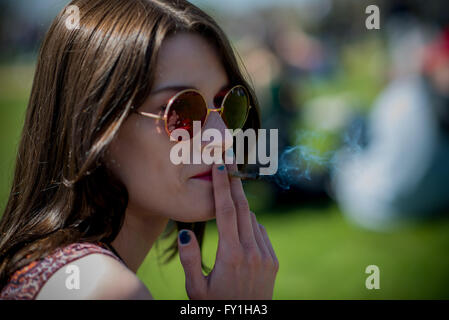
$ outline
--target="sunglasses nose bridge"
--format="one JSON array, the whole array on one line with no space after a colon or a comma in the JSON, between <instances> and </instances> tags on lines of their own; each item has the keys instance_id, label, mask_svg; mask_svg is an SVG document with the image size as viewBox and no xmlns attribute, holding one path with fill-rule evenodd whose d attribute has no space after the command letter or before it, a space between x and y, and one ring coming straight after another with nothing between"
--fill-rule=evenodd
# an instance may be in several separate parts
<instances>
[{"instance_id":1,"label":"sunglasses nose bridge","mask_svg":"<svg viewBox=\"0 0 449 320\"><path fill-rule=\"evenodd\" d=\"M205 130L208 128L214 128L219 130L220 132L225 130L227 127L222 118L221 115L222 108L208 108L206 117L205 122L203 126L203 130Z\"/></svg>"},{"instance_id":2,"label":"sunglasses nose bridge","mask_svg":"<svg viewBox=\"0 0 449 320\"><path fill-rule=\"evenodd\" d=\"M216 112L221 113L221 112L223 108L208 108L207 111L207 115L208 115L212 112Z\"/></svg>"}]
</instances>

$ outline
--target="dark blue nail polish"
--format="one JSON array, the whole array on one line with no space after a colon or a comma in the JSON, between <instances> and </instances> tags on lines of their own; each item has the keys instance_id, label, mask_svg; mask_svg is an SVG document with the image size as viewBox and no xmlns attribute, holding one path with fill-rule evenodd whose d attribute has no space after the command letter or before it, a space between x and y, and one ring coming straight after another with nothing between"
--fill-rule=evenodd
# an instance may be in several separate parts
<instances>
[{"instance_id":1,"label":"dark blue nail polish","mask_svg":"<svg viewBox=\"0 0 449 320\"><path fill-rule=\"evenodd\" d=\"M218 170L222 171L226 168L224 167L226 166L222 165L218 167Z\"/></svg>"},{"instance_id":2,"label":"dark blue nail polish","mask_svg":"<svg viewBox=\"0 0 449 320\"><path fill-rule=\"evenodd\" d=\"M179 238L182 245L187 244L189 243L191 238L188 231L186 230L182 230L179 234Z\"/></svg>"}]
</instances>

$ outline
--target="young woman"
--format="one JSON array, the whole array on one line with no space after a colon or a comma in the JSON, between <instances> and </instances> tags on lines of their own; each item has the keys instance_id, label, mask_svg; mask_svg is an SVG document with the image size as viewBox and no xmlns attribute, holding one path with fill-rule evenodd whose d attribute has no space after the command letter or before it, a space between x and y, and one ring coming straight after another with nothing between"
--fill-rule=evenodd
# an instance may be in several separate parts
<instances>
[{"instance_id":1,"label":"young woman","mask_svg":"<svg viewBox=\"0 0 449 320\"><path fill-rule=\"evenodd\" d=\"M214 20L187 1L131 0L75 0L70 3L80 10L79 28L67 29L65 9L58 15L45 38L40 52L17 159L11 193L0 224L0 299L152 299L151 294L136 276L136 272L157 239L174 220L180 233L172 247L172 256L178 251L185 271L187 295L192 299L271 299L278 263L266 231L250 212L240 179L227 177L229 170L235 170L237 165L173 164L170 160L170 149L177 143L168 136L176 128L190 128L192 120L201 120L203 129L214 128L222 132L228 127L259 128L257 101L253 91L243 77L229 42ZM207 276L203 276L200 250L206 221L216 217L219 239L215 265ZM69 278L77 274L79 282Z\"/></svg>"}]
</instances>

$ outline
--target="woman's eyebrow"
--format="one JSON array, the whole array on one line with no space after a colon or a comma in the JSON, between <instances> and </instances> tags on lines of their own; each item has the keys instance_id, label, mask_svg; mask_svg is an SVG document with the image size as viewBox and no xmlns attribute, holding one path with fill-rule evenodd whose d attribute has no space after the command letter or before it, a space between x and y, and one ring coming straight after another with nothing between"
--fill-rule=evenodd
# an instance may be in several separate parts
<instances>
[{"instance_id":1,"label":"woman's eyebrow","mask_svg":"<svg viewBox=\"0 0 449 320\"><path fill-rule=\"evenodd\" d=\"M194 86L176 85L172 85L174 86L168 86L157 89L151 92L150 95L154 95L164 91L179 91L187 89L194 89L200 91L199 89L198 89ZM220 88L217 93L225 89L229 86L229 83L227 83Z\"/></svg>"}]
</instances>

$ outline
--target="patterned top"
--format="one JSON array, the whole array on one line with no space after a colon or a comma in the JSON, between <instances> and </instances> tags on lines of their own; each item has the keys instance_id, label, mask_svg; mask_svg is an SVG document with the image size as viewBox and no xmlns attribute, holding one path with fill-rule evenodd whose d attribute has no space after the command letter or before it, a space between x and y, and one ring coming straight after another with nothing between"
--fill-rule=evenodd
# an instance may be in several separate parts
<instances>
[{"instance_id":1,"label":"patterned top","mask_svg":"<svg viewBox=\"0 0 449 320\"><path fill-rule=\"evenodd\" d=\"M34 300L44 285L53 274L65 265L90 254L97 253L104 254L112 257L119 261L126 266L112 247L110 248L105 244L101 242L90 243L86 242L73 243L64 247L56 249L53 253L42 259L34 261L18 270L13 273L8 282L3 288L0 293L0 300Z\"/></svg>"}]
</instances>

